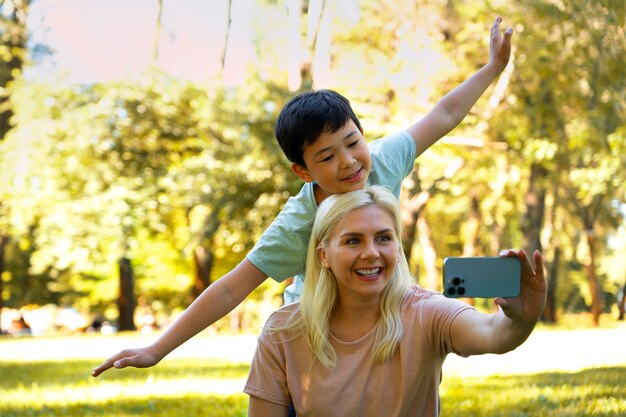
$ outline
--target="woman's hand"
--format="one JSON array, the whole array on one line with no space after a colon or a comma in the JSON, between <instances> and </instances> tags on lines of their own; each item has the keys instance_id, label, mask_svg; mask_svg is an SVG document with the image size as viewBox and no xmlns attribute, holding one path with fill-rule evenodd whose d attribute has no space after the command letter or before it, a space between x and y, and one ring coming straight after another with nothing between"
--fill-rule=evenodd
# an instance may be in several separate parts
<instances>
[{"instance_id":1,"label":"woman's hand","mask_svg":"<svg viewBox=\"0 0 626 417\"><path fill-rule=\"evenodd\" d=\"M505 250L500 253L500 257L516 257L520 260L521 266L521 288L519 297L509 298L496 298L495 302L503 311L505 315L516 322L535 323L539 320L544 310L547 297L547 282L545 278L543 260L539 251L534 251L534 267L524 250Z\"/></svg>"}]
</instances>

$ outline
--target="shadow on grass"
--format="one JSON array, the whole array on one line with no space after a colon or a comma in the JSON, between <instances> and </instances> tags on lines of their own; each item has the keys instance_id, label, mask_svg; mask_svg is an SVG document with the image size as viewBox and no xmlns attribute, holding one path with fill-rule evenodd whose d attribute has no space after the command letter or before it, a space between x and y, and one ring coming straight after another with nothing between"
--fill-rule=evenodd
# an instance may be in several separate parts
<instances>
[{"instance_id":1,"label":"shadow on grass","mask_svg":"<svg viewBox=\"0 0 626 417\"><path fill-rule=\"evenodd\" d=\"M443 409L441 417L506 417L548 416L555 417L575 416L596 417L612 417L626 415L626 366L608 367L587 369L577 372L548 372L536 374L479 377L467 378L444 378L441 388Z\"/></svg>"},{"instance_id":2,"label":"shadow on grass","mask_svg":"<svg viewBox=\"0 0 626 417\"><path fill-rule=\"evenodd\" d=\"M43 404L35 404L29 407L5 405L0 407L0 416L5 417L57 417L61 416L84 417L129 417L140 416L163 417L242 417L247 415L248 396L243 394L225 396L196 394L192 395L139 398L125 398L110 400L101 403L75 402L65 405L59 405L51 406Z\"/></svg>"},{"instance_id":3,"label":"shadow on grass","mask_svg":"<svg viewBox=\"0 0 626 417\"><path fill-rule=\"evenodd\" d=\"M239 364L225 363L214 360L181 359L179 360L166 360L151 368L144 369L130 368L109 370L98 377L95 381L119 382L130 383L136 382L140 383L149 378L164 380L178 380L188 378L227 379L244 378L248 375L249 364ZM26 387L34 385L39 387L54 386L64 386L82 383L86 380L91 379L91 371L98 363L86 360L68 360L63 362L57 361L36 361L25 363L0 362L0 392L19 387Z\"/></svg>"}]
</instances>

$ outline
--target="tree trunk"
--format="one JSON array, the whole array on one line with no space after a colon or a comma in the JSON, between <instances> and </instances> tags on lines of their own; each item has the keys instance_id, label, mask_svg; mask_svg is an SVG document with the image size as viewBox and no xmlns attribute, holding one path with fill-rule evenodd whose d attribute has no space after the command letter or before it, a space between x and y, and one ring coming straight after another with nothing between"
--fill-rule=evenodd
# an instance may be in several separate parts
<instances>
[{"instance_id":1,"label":"tree trunk","mask_svg":"<svg viewBox=\"0 0 626 417\"><path fill-rule=\"evenodd\" d=\"M422 214L417 221L418 236L422 253L426 276L426 287L431 290L436 291L441 290L441 277L437 263L437 255L433 241L430 226Z\"/></svg>"},{"instance_id":2,"label":"tree trunk","mask_svg":"<svg viewBox=\"0 0 626 417\"><path fill-rule=\"evenodd\" d=\"M406 179L402 190L401 199L401 204L402 208L401 213L403 228L403 232L402 241L406 259L410 264L415 239L419 238L418 223L419 219L424 208L430 197L430 192L421 189L421 182L419 176L419 167L417 164L410 176ZM423 282L420 278L420 271L415 270L411 272L417 277L418 281Z\"/></svg>"},{"instance_id":3,"label":"tree trunk","mask_svg":"<svg viewBox=\"0 0 626 417\"><path fill-rule=\"evenodd\" d=\"M136 330L134 319L135 300L134 291L134 275L132 266L130 260L124 257L119 260L119 283L118 310L119 314L118 323L118 329L121 331L132 330Z\"/></svg>"},{"instance_id":4,"label":"tree trunk","mask_svg":"<svg viewBox=\"0 0 626 417\"><path fill-rule=\"evenodd\" d=\"M626 280L622 289L622 295L621 300L619 306L619 313L618 318L619 322L624 320L626 301Z\"/></svg>"},{"instance_id":5,"label":"tree trunk","mask_svg":"<svg viewBox=\"0 0 626 417\"><path fill-rule=\"evenodd\" d=\"M0 75L0 87L2 87L0 94L0 141L12 127L11 122L13 114L12 108L9 101L9 96L7 88L10 84L21 71L24 63L24 59L28 37L26 21L29 9L30 1L13 2L12 13L4 17L7 21L5 30L9 35L3 35L1 46L3 50L8 51L7 55L3 57L3 70ZM4 8L0 4L0 8Z\"/></svg>"},{"instance_id":6,"label":"tree trunk","mask_svg":"<svg viewBox=\"0 0 626 417\"><path fill-rule=\"evenodd\" d=\"M160 42L161 36L162 18L163 4L163 0L157 0L157 8L158 6L156 23L155 30L156 28L153 44L153 60L152 64L156 69L159 53Z\"/></svg>"},{"instance_id":7,"label":"tree trunk","mask_svg":"<svg viewBox=\"0 0 626 417\"><path fill-rule=\"evenodd\" d=\"M586 272L588 284L592 299L591 311L592 313L592 320L594 327L599 325L600 318L602 311L602 302L600 294L600 290L596 274L596 264L595 241L595 235L594 230L590 229L586 231L586 238L589 254L588 264L586 266Z\"/></svg>"},{"instance_id":8,"label":"tree trunk","mask_svg":"<svg viewBox=\"0 0 626 417\"><path fill-rule=\"evenodd\" d=\"M502 243L504 232L504 228L500 225L495 220L489 228L489 245L491 253L498 254L502 248Z\"/></svg>"},{"instance_id":9,"label":"tree trunk","mask_svg":"<svg viewBox=\"0 0 626 417\"><path fill-rule=\"evenodd\" d=\"M213 254L211 250L205 246L199 245L194 250L193 254L195 269L194 279L192 289L192 295L193 299L197 298L210 284L210 277L213 265Z\"/></svg>"},{"instance_id":10,"label":"tree trunk","mask_svg":"<svg viewBox=\"0 0 626 417\"><path fill-rule=\"evenodd\" d=\"M442 288L437 261L437 255L428 223L423 215L426 205L433 194L437 192L439 182L451 178L463 164L455 163L451 169L447 169L443 176L434 181L428 189L422 189L419 173L419 165L416 164L410 176L405 179L400 199L402 208L401 212L403 229L402 241L406 258L410 262L412 255L412 248L417 234L423 253L423 258L426 270L427 287L434 290ZM413 271L414 275L419 279L420 277L418 271Z\"/></svg>"},{"instance_id":11,"label":"tree trunk","mask_svg":"<svg viewBox=\"0 0 626 417\"><path fill-rule=\"evenodd\" d=\"M479 227L481 222L480 205L475 191L472 189L471 209L465 227L464 239L463 256L466 257L472 257L477 255L476 249L479 244L478 239L478 235ZM471 305L475 304L475 298L463 298L463 301Z\"/></svg>"},{"instance_id":12,"label":"tree trunk","mask_svg":"<svg viewBox=\"0 0 626 417\"><path fill-rule=\"evenodd\" d=\"M476 248L478 245L478 232L481 219L479 202L474 191L472 191L471 208L465 227L464 239L463 256L468 257L476 256Z\"/></svg>"},{"instance_id":13,"label":"tree trunk","mask_svg":"<svg viewBox=\"0 0 626 417\"><path fill-rule=\"evenodd\" d=\"M539 165L533 163L531 170L528 189L525 196L526 211L522 223L522 231L524 238L523 247L529 256L536 250L542 251L540 235L543 225L545 210L545 206L546 190L543 184L547 173L545 169Z\"/></svg>"},{"instance_id":14,"label":"tree trunk","mask_svg":"<svg viewBox=\"0 0 626 417\"><path fill-rule=\"evenodd\" d=\"M9 239L5 234L0 233L0 324L1 322L1 316L2 310L4 306L2 295L4 291L4 289L2 277L5 270L5 248L8 243ZM2 329L0 326L0 334L2 333Z\"/></svg>"},{"instance_id":15,"label":"tree trunk","mask_svg":"<svg viewBox=\"0 0 626 417\"><path fill-rule=\"evenodd\" d=\"M557 312L556 295L558 279L558 272L560 260L561 250L558 246L554 251L554 256L552 262L549 267L549 271L545 271L548 275L548 287L546 304L544 310L542 317L543 321L551 323L557 323Z\"/></svg>"},{"instance_id":16,"label":"tree trunk","mask_svg":"<svg viewBox=\"0 0 626 417\"><path fill-rule=\"evenodd\" d=\"M418 175L419 165L416 165L414 170L405 181L402 188L400 199L402 208L401 213L402 225L403 229L402 238L403 247L406 259L410 263L412 255L412 250L416 236L417 230L417 220L421 209L423 205L418 201L418 196L420 192L421 188L420 180ZM411 271L418 277L417 271Z\"/></svg>"},{"instance_id":17,"label":"tree trunk","mask_svg":"<svg viewBox=\"0 0 626 417\"><path fill-rule=\"evenodd\" d=\"M226 29L224 43L224 47L222 52L221 61L221 70L223 74L225 68L226 58L229 46L230 33L232 24L232 0L228 0L227 24Z\"/></svg>"},{"instance_id":18,"label":"tree trunk","mask_svg":"<svg viewBox=\"0 0 626 417\"><path fill-rule=\"evenodd\" d=\"M288 54L287 58L288 72L288 90L293 92L299 90L302 84L302 75L303 61L306 55L303 47L301 31L302 5L302 0L287 0L286 4L289 24L288 29L289 34L288 39Z\"/></svg>"},{"instance_id":19,"label":"tree trunk","mask_svg":"<svg viewBox=\"0 0 626 417\"><path fill-rule=\"evenodd\" d=\"M403 248L407 262L410 262L412 255L412 250L417 232L417 222L419 215L419 211L412 210L408 208L403 208L402 212L403 234L402 238ZM416 271L413 271L413 273L417 275Z\"/></svg>"},{"instance_id":20,"label":"tree trunk","mask_svg":"<svg viewBox=\"0 0 626 417\"><path fill-rule=\"evenodd\" d=\"M13 2L12 13L8 13L9 8L6 8L4 18L6 22L3 26L5 32L1 38L0 46L4 51L8 51L3 58L2 66L4 67L0 73L0 141L4 139L6 135L12 127L13 110L10 101L10 85L19 74L21 73L27 51L28 30L26 21L31 1L26 0L19 2ZM4 290L2 276L5 269L5 250L9 240L8 236L0 232L0 322L1 320L1 311L4 306L2 297ZM3 331L0 326L0 333ZM0 8L2 8L2 1Z\"/></svg>"},{"instance_id":21,"label":"tree trunk","mask_svg":"<svg viewBox=\"0 0 626 417\"><path fill-rule=\"evenodd\" d=\"M331 42L331 30L333 15L333 2L321 1L321 7L319 20L319 24L316 36L312 64L312 71L313 87L317 89L322 88L328 88L330 82L329 75L331 60L330 56Z\"/></svg>"},{"instance_id":22,"label":"tree trunk","mask_svg":"<svg viewBox=\"0 0 626 417\"><path fill-rule=\"evenodd\" d=\"M558 280L559 276L560 260L562 253L560 239L554 231L563 229L561 216L557 214L558 201L556 197L558 188L558 184L553 184L554 188L549 211L547 211L545 219L544 247L550 247L552 254L552 258L551 262L545 261L545 270L548 286L546 304L541 319L543 322L553 323L557 323L557 301L556 296Z\"/></svg>"}]
</instances>

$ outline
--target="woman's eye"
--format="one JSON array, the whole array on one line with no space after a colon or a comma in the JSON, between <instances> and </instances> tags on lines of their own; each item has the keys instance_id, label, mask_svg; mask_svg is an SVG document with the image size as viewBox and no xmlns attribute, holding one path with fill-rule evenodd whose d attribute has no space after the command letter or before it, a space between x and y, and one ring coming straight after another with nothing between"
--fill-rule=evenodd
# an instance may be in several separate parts
<instances>
[{"instance_id":1,"label":"woman's eye","mask_svg":"<svg viewBox=\"0 0 626 417\"><path fill-rule=\"evenodd\" d=\"M359 243L358 239L350 239L346 241L346 244L349 245L354 245Z\"/></svg>"},{"instance_id":2,"label":"woman's eye","mask_svg":"<svg viewBox=\"0 0 626 417\"><path fill-rule=\"evenodd\" d=\"M378 240L381 242L388 242L393 241L393 237L388 235L383 235L378 238Z\"/></svg>"}]
</instances>

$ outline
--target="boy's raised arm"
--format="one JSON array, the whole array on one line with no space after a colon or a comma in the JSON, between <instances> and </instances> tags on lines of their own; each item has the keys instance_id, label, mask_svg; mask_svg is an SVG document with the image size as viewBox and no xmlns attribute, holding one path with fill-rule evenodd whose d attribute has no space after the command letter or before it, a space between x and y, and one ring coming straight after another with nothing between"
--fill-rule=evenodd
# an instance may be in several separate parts
<instances>
[{"instance_id":1,"label":"boy's raised arm","mask_svg":"<svg viewBox=\"0 0 626 417\"><path fill-rule=\"evenodd\" d=\"M122 368L129 366L143 368L155 365L168 354L176 348L219 319L223 317L238 305L256 288L268 277L246 258L230 272L219 279L205 290L165 332L157 341L150 345L142 348L124 350L112 356L92 371L92 376L96 377L111 367Z\"/></svg>"},{"instance_id":2,"label":"boy's raised arm","mask_svg":"<svg viewBox=\"0 0 626 417\"><path fill-rule=\"evenodd\" d=\"M488 63L462 83L443 97L427 115L408 129L416 144L416 156L418 156L457 126L463 119L483 93L505 68L510 58L512 29L507 27L503 37L500 30L501 17L498 16L491 28L490 37L490 57Z\"/></svg>"}]
</instances>

